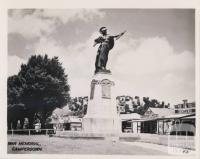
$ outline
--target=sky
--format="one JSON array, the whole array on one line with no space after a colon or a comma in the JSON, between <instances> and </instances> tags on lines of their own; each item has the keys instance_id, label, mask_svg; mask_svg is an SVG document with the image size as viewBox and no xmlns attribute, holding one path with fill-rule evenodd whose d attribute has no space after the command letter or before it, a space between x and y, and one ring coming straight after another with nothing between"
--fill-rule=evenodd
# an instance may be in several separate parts
<instances>
[{"instance_id":1,"label":"sky","mask_svg":"<svg viewBox=\"0 0 200 159\"><path fill-rule=\"evenodd\" d=\"M58 56L63 66L68 77L69 84L71 88L70 93L72 97L89 95L91 81L94 73L95 65L94 65L98 47L93 47L94 39L99 36L99 28L105 25L108 29L108 33L114 35L125 30L127 31L120 39L115 42L115 46L110 52L107 67L111 70L113 78L115 79L116 89L118 95L127 95L154 98L167 103L176 104L181 103L183 99L187 99L191 102L195 100L195 15L194 10L190 9L68 9L64 10L48 9L42 10L26 9L8 10L8 76L17 74L20 69L20 65L27 62L31 55L40 54L42 55L47 54L51 57Z\"/></svg>"}]
</instances>

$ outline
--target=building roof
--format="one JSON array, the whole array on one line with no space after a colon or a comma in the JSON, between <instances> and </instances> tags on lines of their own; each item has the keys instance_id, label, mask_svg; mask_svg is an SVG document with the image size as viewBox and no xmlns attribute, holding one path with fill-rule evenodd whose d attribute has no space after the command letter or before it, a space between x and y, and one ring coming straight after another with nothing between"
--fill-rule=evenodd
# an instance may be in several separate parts
<instances>
[{"instance_id":1,"label":"building roof","mask_svg":"<svg viewBox=\"0 0 200 159\"><path fill-rule=\"evenodd\" d=\"M149 108L153 113L158 115L158 117L164 117L165 116L174 115L175 113L174 109L166 108L150 108L152 107Z\"/></svg>"},{"instance_id":2,"label":"building roof","mask_svg":"<svg viewBox=\"0 0 200 159\"><path fill-rule=\"evenodd\" d=\"M70 111L68 106L64 106L63 108L56 108L53 112L52 114L54 114L58 116L67 116L72 114L72 112Z\"/></svg>"},{"instance_id":3,"label":"building roof","mask_svg":"<svg viewBox=\"0 0 200 159\"><path fill-rule=\"evenodd\" d=\"M63 117L59 116L58 118L52 118L51 122L49 123L54 124L63 123L61 124L66 123L81 123L82 122L82 118L80 118L73 116L63 116L65 117L61 116Z\"/></svg>"},{"instance_id":4,"label":"building roof","mask_svg":"<svg viewBox=\"0 0 200 159\"><path fill-rule=\"evenodd\" d=\"M164 116L174 115L175 113L174 109L166 108L154 108L150 107L145 113L145 114L141 116L141 121L147 121L154 120L162 118L166 117Z\"/></svg>"},{"instance_id":5,"label":"building roof","mask_svg":"<svg viewBox=\"0 0 200 159\"><path fill-rule=\"evenodd\" d=\"M137 120L141 119L141 115L140 115L137 113L132 113L130 114L120 114L120 119L123 120Z\"/></svg>"},{"instance_id":6,"label":"building roof","mask_svg":"<svg viewBox=\"0 0 200 159\"><path fill-rule=\"evenodd\" d=\"M174 114L170 115L161 117L159 117L152 119L151 118L147 119L139 120L141 121L145 121L156 120L154 119L158 120L173 119L195 119L196 115L195 117L195 114Z\"/></svg>"},{"instance_id":7,"label":"building roof","mask_svg":"<svg viewBox=\"0 0 200 159\"><path fill-rule=\"evenodd\" d=\"M182 118L186 116L188 116L188 114L174 114L172 115L165 116L162 118L167 119L171 119Z\"/></svg>"}]
</instances>

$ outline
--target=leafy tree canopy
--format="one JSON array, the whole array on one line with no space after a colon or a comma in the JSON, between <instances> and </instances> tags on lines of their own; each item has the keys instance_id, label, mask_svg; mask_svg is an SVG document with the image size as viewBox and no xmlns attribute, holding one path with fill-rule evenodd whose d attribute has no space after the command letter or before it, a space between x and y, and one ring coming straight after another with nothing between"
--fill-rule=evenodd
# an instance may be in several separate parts
<instances>
[{"instance_id":1,"label":"leafy tree canopy","mask_svg":"<svg viewBox=\"0 0 200 159\"><path fill-rule=\"evenodd\" d=\"M149 107L154 108L169 108L170 106L169 102L167 105L166 105L164 101L160 102L156 99L151 99L148 97L144 97L142 98L143 102L140 101L140 97L139 96L135 96L134 98L130 96L124 95L120 96L117 96L116 99L118 102L118 106L117 104L118 108L120 106L124 107L124 112L119 112L122 113L137 113L142 115L147 111ZM135 98L135 102L134 100Z\"/></svg>"},{"instance_id":2,"label":"leafy tree canopy","mask_svg":"<svg viewBox=\"0 0 200 159\"><path fill-rule=\"evenodd\" d=\"M29 118L32 118L36 116L41 119L43 125L47 118L56 107L60 108L67 104L70 98L69 93L70 88L68 84L67 77L65 74L64 69L58 59L58 57L54 57L50 59L47 55L43 56L39 55L35 55L30 57L27 63L21 65L21 69L17 75L12 76L8 78L8 105L11 105L21 103L25 105Z\"/></svg>"},{"instance_id":3,"label":"leafy tree canopy","mask_svg":"<svg viewBox=\"0 0 200 159\"><path fill-rule=\"evenodd\" d=\"M71 98L71 100L69 104L69 108L73 113L74 116L82 117L86 114L87 110L88 102L88 96L84 96L86 97L77 97Z\"/></svg>"}]
</instances>

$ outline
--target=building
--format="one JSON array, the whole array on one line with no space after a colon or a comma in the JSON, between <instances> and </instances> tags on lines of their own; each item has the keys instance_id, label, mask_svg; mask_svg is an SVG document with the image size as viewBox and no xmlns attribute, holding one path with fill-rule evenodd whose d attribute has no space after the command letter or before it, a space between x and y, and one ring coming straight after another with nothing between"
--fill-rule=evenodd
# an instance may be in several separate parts
<instances>
[{"instance_id":1,"label":"building","mask_svg":"<svg viewBox=\"0 0 200 159\"><path fill-rule=\"evenodd\" d=\"M160 134L166 131L162 129L168 129L167 122L161 122L159 119L169 115L175 114L173 109L165 108L151 108L151 107L147 109L147 111L143 114L145 115L140 115L136 113L128 114L121 114L120 116L122 123L122 132L142 133L146 133L155 134L159 133Z\"/></svg>"},{"instance_id":2,"label":"building","mask_svg":"<svg viewBox=\"0 0 200 159\"><path fill-rule=\"evenodd\" d=\"M174 107L175 109L175 113L178 114L191 114L195 113L195 109L196 111L195 106L195 102L188 103L188 101L187 100L183 100L183 103L175 105Z\"/></svg>"},{"instance_id":3,"label":"building","mask_svg":"<svg viewBox=\"0 0 200 159\"><path fill-rule=\"evenodd\" d=\"M48 128L52 129L61 130L65 130L78 131L82 130L82 118L76 117L78 116L73 116L73 112L70 111L68 107L69 106L66 106L62 108L56 108L53 112L51 118L51 122L48 124Z\"/></svg>"},{"instance_id":4,"label":"building","mask_svg":"<svg viewBox=\"0 0 200 159\"><path fill-rule=\"evenodd\" d=\"M174 106L175 109L167 108L161 108L149 107L143 115L129 111L127 112L125 107L129 107L129 110L134 109L133 105L135 105L132 97L126 96L120 96L118 97L117 98L117 105L120 109L119 115L121 120L121 128L122 132L129 133L144 133L164 135L167 134L171 134L171 128L174 126L184 124L189 124L195 127L195 103L188 103L187 100L183 100L183 103ZM69 112L68 108L64 108L62 109L56 109L53 113L54 119L53 117L52 123L57 126L57 129L63 130L67 130L78 131L82 130L82 118L80 118L73 116ZM191 135L195 135L195 132L194 134Z\"/></svg>"},{"instance_id":5,"label":"building","mask_svg":"<svg viewBox=\"0 0 200 159\"><path fill-rule=\"evenodd\" d=\"M137 129L139 128L137 124L136 126L133 122L130 121L140 121L141 119L141 115L137 113L132 113L128 114L120 114L121 124L121 128L122 132L131 133L129 132L134 133L138 133L139 130Z\"/></svg>"},{"instance_id":6,"label":"building","mask_svg":"<svg viewBox=\"0 0 200 159\"><path fill-rule=\"evenodd\" d=\"M70 116L72 117L69 117L68 121L65 123L67 127L67 124L69 129L67 130L76 131L81 131L82 129L82 118L77 118L79 117Z\"/></svg>"},{"instance_id":7,"label":"building","mask_svg":"<svg viewBox=\"0 0 200 159\"><path fill-rule=\"evenodd\" d=\"M175 114L173 109L165 108L151 108L151 107L143 114L145 115L141 116L141 119L139 123L138 122L134 123L136 122L133 123L136 124L139 126L138 130L141 130L137 132L143 133L160 134L164 134L168 131L169 127L168 122L163 121L165 120L159 120L166 116Z\"/></svg>"},{"instance_id":8,"label":"building","mask_svg":"<svg viewBox=\"0 0 200 159\"><path fill-rule=\"evenodd\" d=\"M186 124L188 124L195 127L195 113L187 114L179 114L175 113L174 109L164 108L152 108L150 107L145 113L145 114L140 116L138 115L126 114L122 114L124 115L122 119L122 132L142 133L156 134L163 135L171 134L171 128L176 125L178 126ZM193 132L189 135L195 135L195 132ZM137 113L132 113L135 114Z\"/></svg>"},{"instance_id":9,"label":"building","mask_svg":"<svg viewBox=\"0 0 200 159\"><path fill-rule=\"evenodd\" d=\"M58 119L53 118L49 125L51 126L48 128L52 128L56 130L62 130L77 131L81 131L82 129L82 118L79 118L75 116L68 116L64 117L58 117Z\"/></svg>"}]
</instances>

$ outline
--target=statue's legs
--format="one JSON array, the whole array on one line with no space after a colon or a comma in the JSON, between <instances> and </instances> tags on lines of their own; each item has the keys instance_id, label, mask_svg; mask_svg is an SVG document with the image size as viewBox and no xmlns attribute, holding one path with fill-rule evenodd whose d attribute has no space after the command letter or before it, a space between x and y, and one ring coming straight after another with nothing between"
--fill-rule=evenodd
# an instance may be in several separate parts
<instances>
[{"instance_id":1,"label":"statue's legs","mask_svg":"<svg viewBox=\"0 0 200 159\"><path fill-rule=\"evenodd\" d=\"M102 68L104 68L105 70L108 58L109 48L107 44L102 44L100 56L100 59L101 63L100 61L101 67Z\"/></svg>"},{"instance_id":2,"label":"statue's legs","mask_svg":"<svg viewBox=\"0 0 200 159\"><path fill-rule=\"evenodd\" d=\"M105 56L105 59L104 66L106 70L106 67L108 59L108 55L109 51L108 51Z\"/></svg>"}]
</instances>

